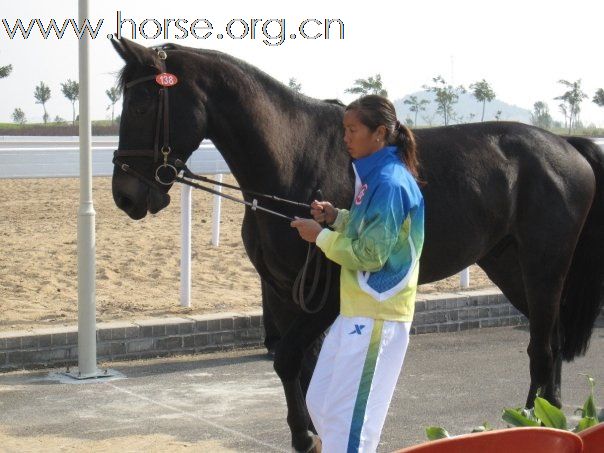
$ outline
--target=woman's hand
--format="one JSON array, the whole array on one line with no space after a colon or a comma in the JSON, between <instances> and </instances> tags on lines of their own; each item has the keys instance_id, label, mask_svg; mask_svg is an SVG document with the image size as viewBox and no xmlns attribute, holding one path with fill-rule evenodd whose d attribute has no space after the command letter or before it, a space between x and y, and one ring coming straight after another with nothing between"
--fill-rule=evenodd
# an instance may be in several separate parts
<instances>
[{"instance_id":1,"label":"woman's hand","mask_svg":"<svg viewBox=\"0 0 604 453\"><path fill-rule=\"evenodd\" d=\"M300 236L305 240L312 243L316 242L316 238L323 229L319 223L312 219L308 219L295 217L295 220L290 223L290 226L298 229Z\"/></svg>"},{"instance_id":2,"label":"woman's hand","mask_svg":"<svg viewBox=\"0 0 604 453\"><path fill-rule=\"evenodd\" d=\"M336 219L338 211L330 202L318 201L316 200L311 203L311 214L316 222L322 223L325 222L330 225L334 223Z\"/></svg>"}]
</instances>

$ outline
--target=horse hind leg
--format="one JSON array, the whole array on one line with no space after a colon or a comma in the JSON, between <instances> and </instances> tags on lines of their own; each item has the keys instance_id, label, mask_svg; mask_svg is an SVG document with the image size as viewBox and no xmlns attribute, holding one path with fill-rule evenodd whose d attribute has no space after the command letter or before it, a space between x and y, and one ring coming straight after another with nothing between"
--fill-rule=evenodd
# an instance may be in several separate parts
<instances>
[{"instance_id":1,"label":"horse hind leg","mask_svg":"<svg viewBox=\"0 0 604 453\"><path fill-rule=\"evenodd\" d=\"M559 408L562 408L561 387L562 361L561 327L559 318L555 323L552 339L553 369L552 376L544 390L544 397L550 402Z\"/></svg>"},{"instance_id":2,"label":"horse hind leg","mask_svg":"<svg viewBox=\"0 0 604 453\"><path fill-rule=\"evenodd\" d=\"M492 282L496 284L513 306L526 315L528 314L528 308L521 266L519 261L517 243L510 235L504 239L486 255L476 262L485 272Z\"/></svg>"},{"instance_id":3,"label":"horse hind leg","mask_svg":"<svg viewBox=\"0 0 604 453\"><path fill-rule=\"evenodd\" d=\"M529 318L529 304L525 285L523 269L520 263L517 242L511 235L504 239L484 257L477 263L500 289L513 306ZM545 388L545 394L548 400L555 404L560 405L560 388L561 356L559 352L559 336L554 336L552 340L552 358L555 367L554 374L548 373ZM536 381L532 377L525 407L532 407L539 387ZM531 376L540 374L531 372ZM532 367L535 364L531 361Z\"/></svg>"},{"instance_id":4,"label":"horse hind leg","mask_svg":"<svg viewBox=\"0 0 604 453\"><path fill-rule=\"evenodd\" d=\"M529 315L530 337L528 352L530 360L531 386L526 406L531 407L535 397L540 389L544 398L557 407L561 407L560 391L561 365L560 302L566 276L570 266L574 249L576 236L570 233L565 239L558 241L557 247L535 237L531 238L531 245L521 257L521 263L524 273Z\"/></svg>"}]
</instances>

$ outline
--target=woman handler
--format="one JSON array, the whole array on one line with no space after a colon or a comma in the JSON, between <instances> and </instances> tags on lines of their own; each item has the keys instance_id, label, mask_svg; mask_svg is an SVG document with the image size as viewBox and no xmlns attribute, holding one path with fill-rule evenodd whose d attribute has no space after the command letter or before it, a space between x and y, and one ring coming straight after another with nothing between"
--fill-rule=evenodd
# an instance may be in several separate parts
<instances>
[{"instance_id":1,"label":"woman handler","mask_svg":"<svg viewBox=\"0 0 604 453\"><path fill-rule=\"evenodd\" d=\"M419 261L424 239L424 201L418 185L418 162L415 141L411 131L398 121L393 104L382 96L370 95L359 98L347 107L344 116L344 141L352 158L356 178L354 198L350 210L336 209L328 202L313 202L311 212L314 219L296 219L291 224L307 242L316 242L328 258L341 266L340 296L341 300L340 314L326 335L306 397L309 413L321 439L325 453L354 452L375 452L408 344L410 327L413 316L419 268ZM318 222L327 222L333 229L322 228Z\"/></svg>"}]
</instances>

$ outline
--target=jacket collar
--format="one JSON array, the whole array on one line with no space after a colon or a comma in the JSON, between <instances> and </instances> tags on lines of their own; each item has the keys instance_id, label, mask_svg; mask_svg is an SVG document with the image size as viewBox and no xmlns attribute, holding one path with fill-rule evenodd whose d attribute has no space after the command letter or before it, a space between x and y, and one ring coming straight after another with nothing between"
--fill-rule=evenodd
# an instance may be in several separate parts
<instances>
[{"instance_id":1,"label":"jacket collar","mask_svg":"<svg viewBox=\"0 0 604 453\"><path fill-rule=\"evenodd\" d=\"M381 166L393 160L399 161L399 159L396 146L386 146L370 155L353 161L354 166L360 179L363 181L375 167Z\"/></svg>"}]
</instances>

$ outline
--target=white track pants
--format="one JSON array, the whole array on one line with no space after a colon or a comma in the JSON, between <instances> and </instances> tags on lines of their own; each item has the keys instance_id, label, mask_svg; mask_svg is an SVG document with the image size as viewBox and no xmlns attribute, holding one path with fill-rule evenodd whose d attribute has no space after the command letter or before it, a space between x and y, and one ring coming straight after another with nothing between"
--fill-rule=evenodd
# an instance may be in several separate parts
<instances>
[{"instance_id":1,"label":"white track pants","mask_svg":"<svg viewBox=\"0 0 604 453\"><path fill-rule=\"evenodd\" d=\"M315 427L322 440L324 453L375 452L377 447L391 399L401 370L409 339L410 322L398 322L377 320L359 317L345 317L340 315L329 330L322 347L314 373L311 380L306 399L308 409Z\"/></svg>"}]
</instances>

